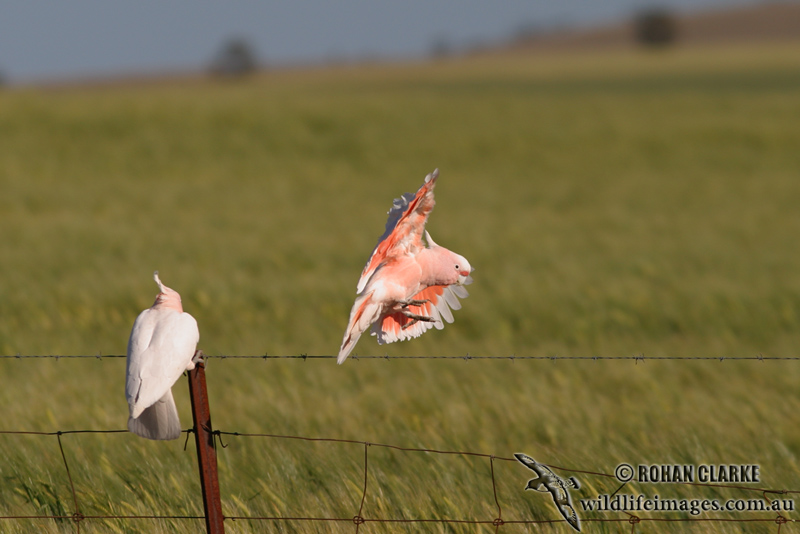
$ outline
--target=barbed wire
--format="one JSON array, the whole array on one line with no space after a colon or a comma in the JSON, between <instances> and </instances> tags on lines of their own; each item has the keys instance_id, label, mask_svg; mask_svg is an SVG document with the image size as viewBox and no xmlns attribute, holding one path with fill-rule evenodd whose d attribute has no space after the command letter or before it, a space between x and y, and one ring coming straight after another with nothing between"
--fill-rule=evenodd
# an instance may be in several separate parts
<instances>
[{"instance_id":1,"label":"barbed wire","mask_svg":"<svg viewBox=\"0 0 800 534\"><path fill-rule=\"evenodd\" d=\"M224 450L229 446L222 440L241 439L299 440L303 441L345 444L363 447L363 488L358 509L353 517L269 516L221 515L221 521L324 522L352 522L357 534L361 525L368 523L389 524L429 523L483 525L492 526L497 534L504 525L516 524L521 525L564 523L564 519L508 519L503 517L503 511L497 489L495 461L517 462L516 459L482 452L445 450L419 447L412 447L350 439L212 430L209 422L209 445L216 449L218 443ZM466 456L488 460L496 515L489 518L397 518L365 517L364 509L369 489L370 450L374 447L413 453ZM111 434L128 433L128 429L73 429L52 431L0 430L0 435L25 435L47 437L55 437L70 490L72 514L63 513L30 515L16 514L0 516L0 521L43 520L71 520L79 534L84 520L195 520L208 519L204 516L186 514L92 515L83 513L68 462L63 437L84 434ZM606 518L589 517L581 520L586 523L598 522L627 523L631 525L631 534L635 533L636 525L643 522L698 522L775 523L779 534L784 524L797 522L778 513L776 517L768 518L684 517L677 518L644 517L622 510L626 517ZM760 493L765 501L772 503L766 495L800 495L800 490L778 489L684 481L670 484L732 489L739 491ZM593 360L604 359L644 361L644 356L620 357L489 357L471 357L465 359L492 360L524 359L529 360L549 360L558 359ZM310 356L301 354L288 356L205 356L212 359L270 359L319 360L336 358L328 355ZM613 479L618 479L614 474L566 466L548 464L550 468L560 471ZM41 355L25 356L17 355L0 358L98 358L125 358L119 355L77 355L73 356ZM656 357L646 359L756 360L783 359L795 360L800 358L770 358L759 355L755 357L716 358ZM458 360L466 357L424 356L398 356L391 359L437 359ZM367 356L360 359L390 359L389 356ZM188 442L189 435L196 432L195 428L184 430ZM624 482L611 495L618 493L628 482Z\"/></svg>"},{"instance_id":2,"label":"barbed wire","mask_svg":"<svg viewBox=\"0 0 800 534\"><path fill-rule=\"evenodd\" d=\"M361 525L369 523L389 524L437 523L494 526L497 534L503 525L524 525L564 523L564 519L505 519L497 492L497 482L494 466L495 461L517 462L515 458L473 451L457 451L396 445L349 439L216 430L211 432L224 450L230 445L223 443L222 438L256 438L358 445L364 447L363 476L364 483L358 511L353 517L225 515L224 519L229 521L286 522L328 522L353 523L357 534ZM410 453L421 453L477 457L489 460L493 496L497 511L496 517L483 519L419 518L391 518L365 517L363 513L369 487L369 451L371 447L390 449ZM0 435L26 435L56 437L71 492L74 511L71 515L64 514L8 515L0 516L0 520L72 520L77 532L81 533L81 522L88 520L202 520L205 516L178 514L148 514L136 515L86 514L82 513L62 441L62 436L82 434L106 434L129 433L128 429L80 429L51 431L0 430ZM694 517L676 518L642 517L626 511L621 511L628 517L606 518L591 517L580 519L584 523L627 523L631 525L631 533L635 533L636 524L650 522L761 523L775 523L779 534L784 524L798 522L780 515L770 518L744 518ZM800 494L800 490L777 489L709 483L681 482L671 482L670 485L685 485L732 489L760 493L768 500L765 494L786 495ZM558 471L616 479L614 474L572 467L560 466L548 463L547 466ZM186 429L187 439L194 429ZM618 492L628 483L623 483L614 493Z\"/></svg>"},{"instance_id":3,"label":"barbed wire","mask_svg":"<svg viewBox=\"0 0 800 534\"><path fill-rule=\"evenodd\" d=\"M363 360L408 360L505 361L632 361L636 362L655 361L761 361L800 361L800 356L764 356L760 354L751 356L647 356L643 354L627 356L562 356L556 355L534 356L524 356L510 355L506 356L486 355L472 355L468 353L462 356L458 355L420 355L416 356L400 355L350 355L348 359L356 361ZM289 355L214 355L204 354L205 359L238 360L337 360L337 355L311 355L307 354ZM0 359L103 359L126 358L126 355L17 355L0 355Z\"/></svg>"}]
</instances>

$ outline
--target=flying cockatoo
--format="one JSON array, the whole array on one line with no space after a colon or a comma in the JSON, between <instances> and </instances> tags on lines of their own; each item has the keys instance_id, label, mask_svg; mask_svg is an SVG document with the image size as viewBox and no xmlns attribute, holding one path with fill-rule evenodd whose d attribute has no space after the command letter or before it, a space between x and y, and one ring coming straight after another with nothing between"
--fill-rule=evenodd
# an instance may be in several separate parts
<instances>
[{"instance_id":1,"label":"flying cockatoo","mask_svg":"<svg viewBox=\"0 0 800 534\"><path fill-rule=\"evenodd\" d=\"M461 309L458 297L464 298L469 295L464 285L472 283L470 275L473 269L464 257L436 244L425 229L426 221L435 204L433 191L438 175L438 169L427 175L422 186L416 194L407 193L395 200L390 210L386 228L362 273L357 286L357 297L351 311L349 321L337 359L339 364L344 362L365 330L372 324L372 335L376 335L379 344L390 343L417 337L432 327L443 329L443 320L453 323L452 309Z\"/></svg>"},{"instance_id":2,"label":"flying cockatoo","mask_svg":"<svg viewBox=\"0 0 800 534\"><path fill-rule=\"evenodd\" d=\"M129 406L128 430L142 437L155 440L166 440L177 439L182 431L175 403L170 389L185 370L192 370L195 366L194 356L199 337L198 327L195 319L183 311L179 294L162 283L156 270L154 278L160 290L152 307L141 312L133 325L127 349L126 394Z\"/></svg>"}]
</instances>

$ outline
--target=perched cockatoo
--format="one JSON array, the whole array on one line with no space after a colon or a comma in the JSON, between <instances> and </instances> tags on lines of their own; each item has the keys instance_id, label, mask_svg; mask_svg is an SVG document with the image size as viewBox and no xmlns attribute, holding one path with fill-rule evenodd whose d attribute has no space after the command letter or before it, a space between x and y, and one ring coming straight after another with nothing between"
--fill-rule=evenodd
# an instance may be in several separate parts
<instances>
[{"instance_id":1,"label":"perched cockatoo","mask_svg":"<svg viewBox=\"0 0 800 534\"><path fill-rule=\"evenodd\" d=\"M156 270L154 277L160 291L152 307L143 311L136 319L132 329L127 349L126 394L129 406L128 430L146 439L161 440L177 439L182 431L175 403L170 389L185 370L192 370L195 366L194 356L199 338L198 326L195 319L187 313L183 312L180 295L162 283Z\"/></svg>"},{"instance_id":2,"label":"perched cockatoo","mask_svg":"<svg viewBox=\"0 0 800 534\"><path fill-rule=\"evenodd\" d=\"M460 309L459 297L464 298L469 295L464 285L472 283L470 275L473 269L464 257L436 244L425 229L426 221L435 204L433 192L439 169L426 176L424 183L416 194L407 193L395 200L389 214L386 228L362 273L357 286L357 297L351 311L349 321L337 359L339 364L344 362L365 330L372 324L372 335L376 335L380 345L417 337L432 327L443 329L443 320L453 323L452 309ZM421 240L424 232L426 244Z\"/></svg>"}]
</instances>

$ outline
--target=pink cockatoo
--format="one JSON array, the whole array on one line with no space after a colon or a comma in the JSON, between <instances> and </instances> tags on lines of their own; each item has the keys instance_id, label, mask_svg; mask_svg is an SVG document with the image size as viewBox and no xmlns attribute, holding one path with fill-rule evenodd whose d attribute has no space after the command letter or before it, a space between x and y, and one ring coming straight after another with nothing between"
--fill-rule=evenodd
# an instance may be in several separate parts
<instances>
[{"instance_id":1,"label":"pink cockatoo","mask_svg":"<svg viewBox=\"0 0 800 534\"><path fill-rule=\"evenodd\" d=\"M156 270L154 277L160 291L152 307L143 311L136 319L131 332L127 352L126 395L129 406L128 430L142 437L155 440L169 440L178 438L182 430L171 388L185 370L192 370L195 366L194 356L199 338L197 322L190 314L183 312L180 295L162 283Z\"/></svg>"},{"instance_id":2,"label":"pink cockatoo","mask_svg":"<svg viewBox=\"0 0 800 534\"><path fill-rule=\"evenodd\" d=\"M349 321L337 359L339 364L344 362L365 330L372 324L372 335L376 335L379 344L390 343L417 337L432 327L443 329L443 320L453 323L452 309L461 309L458 297L464 298L469 295L464 285L472 283L470 275L473 269L464 257L436 244L425 229L427 219L435 204L433 191L438 175L438 169L426 176L422 186L416 194L407 193L395 200L389 214L386 228L362 273L357 286L357 297L351 311ZM421 240L424 232L426 244Z\"/></svg>"}]
</instances>

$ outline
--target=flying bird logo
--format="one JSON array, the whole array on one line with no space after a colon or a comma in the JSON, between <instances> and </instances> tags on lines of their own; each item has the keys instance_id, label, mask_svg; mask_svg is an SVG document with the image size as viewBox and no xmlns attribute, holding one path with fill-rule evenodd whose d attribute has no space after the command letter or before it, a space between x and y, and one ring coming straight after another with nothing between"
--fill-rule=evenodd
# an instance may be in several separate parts
<instances>
[{"instance_id":1,"label":"flying bird logo","mask_svg":"<svg viewBox=\"0 0 800 534\"><path fill-rule=\"evenodd\" d=\"M580 520L572 504L568 489L579 489L580 485L577 479L571 477L567 480L558 476L545 465L539 463L529 456L521 453L514 453L515 458L525 466L536 473L538 477L528 480L524 490L531 490L550 493L556 506L564 518L576 531L580 531Z\"/></svg>"},{"instance_id":2,"label":"flying bird logo","mask_svg":"<svg viewBox=\"0 0 800 534\"><path fill-rule=\"evenodd\" d=\"M357 296L351 312L337 360L340 365L345 361L364 331L372 325L372 335L377 336L379 345L418 337L430 328L442 329L445 321L453 323L452 310L460 309L461 305L458 299L467 297L468 293L464 286L472 282L471 273L473 269L464 257L436 244L425 229L426 222L435 204L433 191L438 175L438 169L427 175L423 184L416 194L407 193L395 200L389 212L385 230L364 269L357 285Z\"/></svg>"}]
</instances>

